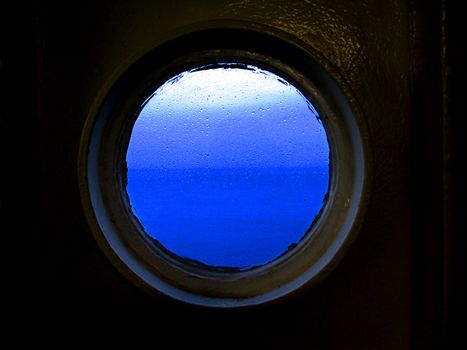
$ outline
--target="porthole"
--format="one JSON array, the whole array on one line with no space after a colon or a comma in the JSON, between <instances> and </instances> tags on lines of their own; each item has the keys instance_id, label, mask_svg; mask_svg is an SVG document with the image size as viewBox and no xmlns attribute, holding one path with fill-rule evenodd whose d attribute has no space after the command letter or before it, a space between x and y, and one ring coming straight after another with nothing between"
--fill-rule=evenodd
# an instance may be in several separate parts
<instances>
[{"instance_id":1,"label":"porthole","mask_svg":"<svg viewBox=\"0 0 467 350\"><path fill-rule=\"evenodd\" d=\"M175 299L194 304L219 307L250 306L280 299L320 280L340 258L356 234L367 196L368 158L364 123L344 92L311 52L289 38L236 29L215 29L189 34L160 45L128 69L91 111L82 138L79 169L83 204L89 223L100 246L117 268L136 284L151 292L160 292Z\"/></svg>"}]
</instances>

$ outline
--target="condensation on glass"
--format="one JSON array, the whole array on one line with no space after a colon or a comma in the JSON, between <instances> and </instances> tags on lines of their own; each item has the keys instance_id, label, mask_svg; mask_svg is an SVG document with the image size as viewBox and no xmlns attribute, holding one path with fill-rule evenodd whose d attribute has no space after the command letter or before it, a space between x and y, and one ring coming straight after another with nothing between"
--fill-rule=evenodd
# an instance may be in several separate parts
<instances>
[{"instance_id":1,"label":"condensation on glass","mask_svg":"<svg viewBox=\"0 0 467 350\"><path fill-rule=\"evenodd\" d=\"M222 268L247 269L263 265L277 258L295 246L308 233L325 202L329 181L329 146L325 130L314 107L297 88L273 73L250 65L234 65L225 64L184 72L174 77L158 88L144 103L133 127L126 155L127 171L127 192L134 216L140 221L146 236L174 255L194 264Z\"/></svg>"}]
</instances>

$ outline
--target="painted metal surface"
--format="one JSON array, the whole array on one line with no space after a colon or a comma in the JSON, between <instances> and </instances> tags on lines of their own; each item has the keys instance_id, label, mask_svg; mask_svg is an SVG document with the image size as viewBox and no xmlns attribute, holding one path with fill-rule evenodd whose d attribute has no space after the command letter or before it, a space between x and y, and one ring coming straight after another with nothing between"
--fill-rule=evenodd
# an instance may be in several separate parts
<instances>
[{"instance_id":1,"label":"painted metal surface","mask_svg":"<svg viewBox=\"0 0 467 350\"><path fill-rule=\"evenodd\" d=\"M157 336L170 333L171 325L165 320L175 318L177 330L196 348L204 342L198 336L210 330L208 343L218 339L233 339L232 343L247 343L257 347L297 349L304 348L329 349L410 349L414 330L412 312L411 210L413 202L409 186L409 176L411 121L410 108L412 101L410 82L413 77L413 51L409 4L405 1L324 1L267 0L219 1L100 1L71 10L67 4L43 6L39 16L41 56L43 60L41 71L46 86L42 97L43 163L47 196L44 206L44 220L50 231L45 240L55 243L44 247L45 280L50 281L46 296L58 304L65 294L80 296L87 306L102 305L119 307L134 312L136 304L146 316L157 315ZM103 97L121 73L140 57L161 43L195 29L243 23L242 22L285 32L310 46L337 75L336 79L355 96L368 125L374 160L374 180L372 198L358 239L339 266L322 284L293 300L270 308L231 313L184 307L164 300L153 300L126 282L103 257L93 241L80 207L75 168L82 127L91 105Z\"/></svg>"}]
</instances>

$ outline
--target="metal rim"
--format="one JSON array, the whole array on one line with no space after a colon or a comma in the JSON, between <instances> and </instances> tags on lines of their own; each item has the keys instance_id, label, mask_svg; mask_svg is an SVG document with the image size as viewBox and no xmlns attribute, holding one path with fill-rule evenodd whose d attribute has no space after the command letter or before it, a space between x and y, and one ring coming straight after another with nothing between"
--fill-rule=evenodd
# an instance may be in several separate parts
<instances>
[{"instance_id":1,"label":"metal rim","mask_svg":"<svg viewBox=\"0 0 467 350\"><path fill-rule=\"evenodd\" d=\"M225 30L203 31L176 39L150 53L131 67L110 90L97 112L90 116L82 137L79 168L82 200L90 225L99 244L111 261L132 281L150 291L157 291L181 301L205 306L226 307L250 306L280 299L306 285L312 285L322 278L340 258L354 238L368 197L369 159L364 122L355 115L356 106L352 105L334 80L311 53L280 38L251 31L248 40L238 41L238 29ZM317 108L327 132L333 166L330 176L331 183L328 201L313 228L315 233L302 241L297 247L270 263L248 271L218 271L194 266L171 256L142 239L125 195L125 178L121 176L125 148L128 143L130 126L138 114L138 109L144 99L160 85L179 72L221 62L251 63L285 78L302 92ZM213 37L223 38L222 42L216 42Z\"/></svg>"}]
</instances>

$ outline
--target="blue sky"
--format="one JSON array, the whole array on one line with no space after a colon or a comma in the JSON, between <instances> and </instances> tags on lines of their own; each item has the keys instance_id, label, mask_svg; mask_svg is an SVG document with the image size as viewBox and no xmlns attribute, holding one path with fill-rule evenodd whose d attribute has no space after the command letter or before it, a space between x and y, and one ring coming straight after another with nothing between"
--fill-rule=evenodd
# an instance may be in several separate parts
<instances>
[{"instance_id":1,"label":"blue sky","mask_svg":"<svg viewBox=\"0 0 467 350\"><path fill-rule=\"evenodd\" d=\"M224 68L215 68L205 70L183 73L163 85L148 99L134 125L127 153L127 164L130 169L150 168L255 167L327 167L329 160L329 150L324 129L309 106L307 100L298 90L275 75L260 69Z\"/></svg>"}]
</instances>

